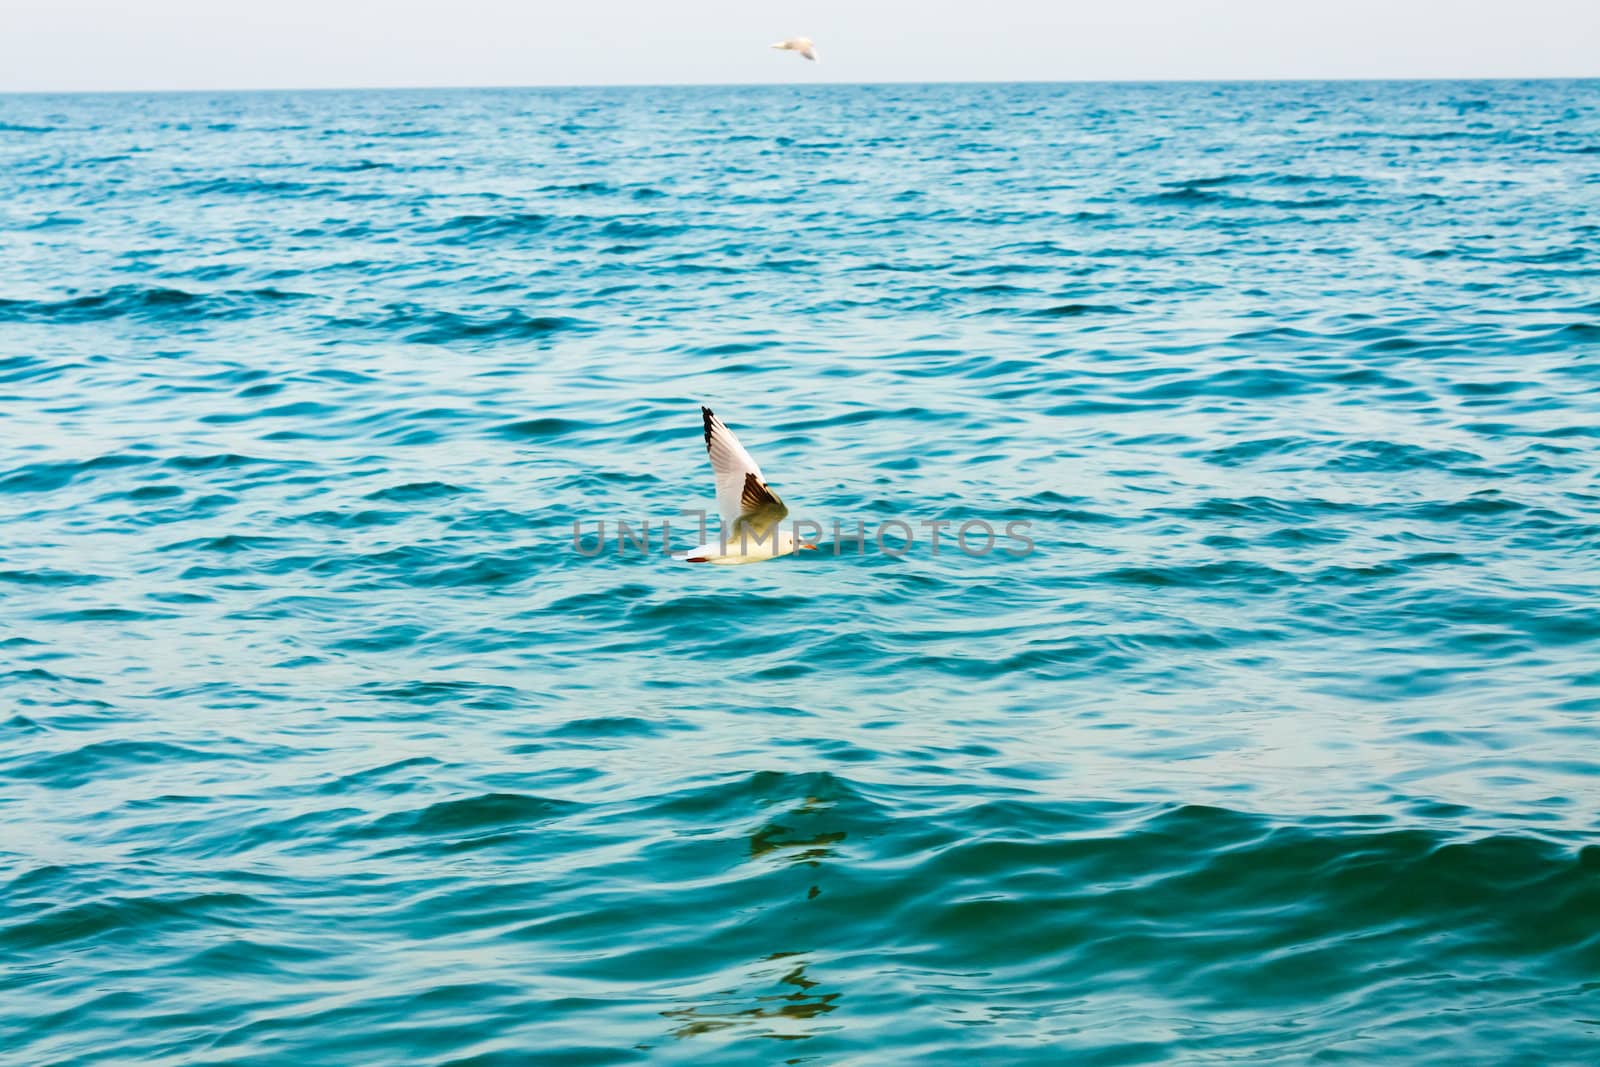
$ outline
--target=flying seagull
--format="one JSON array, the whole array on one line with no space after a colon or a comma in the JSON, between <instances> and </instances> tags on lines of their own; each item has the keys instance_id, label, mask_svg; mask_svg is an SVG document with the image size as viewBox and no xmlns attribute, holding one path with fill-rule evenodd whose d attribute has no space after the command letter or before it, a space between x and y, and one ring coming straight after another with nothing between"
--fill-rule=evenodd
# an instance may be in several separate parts
<instances>
[{"instance_id":1,"label":"flying seagull","mask_svg":"<svg viewBox=\"0 0 1600 1067\"><path fill-rule=\"evenodd\" d=\"M793 51L797 52L806 59L811 61L820 62L818 54L811 39L806 37L794 37L774 44L770 47L776 49Z\"/></svg>"},{"instance_id":2,"label":"flying seagull","mask_svg":"<svg viewBox=\"0 0 1600 1067\"><path fill-rule=\"evenodd\" d=\"M677 558L688 562L730 565L760 562L803 549L813 549L817 546L796 540L793 529L781 528L789 510L766 483L757 464L726 425L707 407L702 406L705 443L715 476L717 503L722 522L720 542L702 545Z\"/></svg>"}]
</instances>

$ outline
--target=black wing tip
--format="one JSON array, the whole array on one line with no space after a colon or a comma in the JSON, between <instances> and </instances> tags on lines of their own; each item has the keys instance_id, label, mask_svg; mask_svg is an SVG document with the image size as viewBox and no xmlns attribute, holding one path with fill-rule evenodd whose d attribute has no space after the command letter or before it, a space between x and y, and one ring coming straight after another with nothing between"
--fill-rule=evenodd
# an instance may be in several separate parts
<instances>
[{"instance_id":1,"label":"black wing tip","mask_svg":"<svg viewBox=\"0 0 1600 1067\"><path fill-rule=\"evenodd\" d=\"M772 489L752 471L747 471L741 494L741 504L748 512L773 506L782 506L782 501Z\"/></svg>"},{"instance_id":2,"label":"black wing tip","mask_svg":"<svg viewBox=\"0 0 1600 1067\"><path fill-rule=\"evenodd\" d=\"M713 432L713 428L716 417L710 408L704 405L701 405L703 420L704 435L706 443L709 449Z\"/></svg>"}]
</instances>

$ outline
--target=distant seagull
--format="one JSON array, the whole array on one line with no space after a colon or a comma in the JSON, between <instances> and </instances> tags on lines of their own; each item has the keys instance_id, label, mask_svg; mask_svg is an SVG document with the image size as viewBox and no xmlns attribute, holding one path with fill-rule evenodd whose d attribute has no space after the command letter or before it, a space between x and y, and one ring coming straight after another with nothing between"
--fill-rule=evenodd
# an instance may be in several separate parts
<instances>
[{"instance_id":1,"label":"distant seagull","mask_svg":"<svg viewBox=\"0 0 1600 1067\"><path fill-rule=\"evenodd\" d=\"M803 549L815 549L815 545L796 541L794 531L781 529L789 510L763 479L760 469L730 429L707 407L702 406L705 443L715 477L718 508L722 522L720 543L702 545L677 558L686 562L730 565L760 562Z\"/></svg>"},{"instance_id":2,"label":"distant seagull","mask_svg":"<svg viewBox=\"0 0 1600 1067\"><path fill-rule=\"evenodd\" d=\"M776 49L793 51L797 52L806 59L811 61L820 62L818 54L811 39L806 37L794 37L774 44L770 47Z\"/></svg>"}]
</instances>

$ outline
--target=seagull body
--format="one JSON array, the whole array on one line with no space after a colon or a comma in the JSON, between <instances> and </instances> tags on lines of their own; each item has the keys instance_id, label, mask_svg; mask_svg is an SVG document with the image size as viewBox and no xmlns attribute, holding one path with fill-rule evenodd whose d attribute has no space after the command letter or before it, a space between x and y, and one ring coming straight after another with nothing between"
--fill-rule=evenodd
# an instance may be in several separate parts
<instances>
[{"instance_id":1,"label":"seagull body","mask_svg":"<svg viewBox=\"0 0 1600 1067\"><path fill-rule=\"evenodd\" d=\"M722 523L720 541L700 546L676 558L686 562L729 565L759 562L816 546L796 540L793 530L781 529L789 510L766 483L757 464L734 435L709 408L702 406L705 443L715 477L717 501Z\"/></svg>"},{"instance_id":2,"label":"seagull body","mask_svg":"<svg viewBox=\"0 0 1600 1067\"><path fill-rule=\"evenodd\" d=\"M820 62L818 54L811 39L806 37L794 37L775 43L771 47L775 49L793 51L797 52L806 59L815 62Z\"/></svg>"}]
</instances>

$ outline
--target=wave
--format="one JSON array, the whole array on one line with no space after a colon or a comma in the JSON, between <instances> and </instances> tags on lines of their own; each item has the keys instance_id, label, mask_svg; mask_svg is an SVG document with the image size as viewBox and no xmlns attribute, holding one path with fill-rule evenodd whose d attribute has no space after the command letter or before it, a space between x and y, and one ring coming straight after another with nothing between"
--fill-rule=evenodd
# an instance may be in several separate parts
<instances>
[{"instance_id":1,"label":"wave","mask_svg":"<svg viewBox=\"0 0 1600 1067\"><path fill-rule=\"evenodd\" d=\"M1436 1005L1444 987L1461 992L1535 960L1546 982L1586 983L1600 955L1590 918L1600 903L1600 848L1525 834L1469 834L1359 814L1282 818L1208 805L993 797L964 800L831 772L706 774L684 788L619 796L600 811L536 792L480 791L402 804L377 819L351 821L334 808L287 820L266 812L281 837L333 832L369 873L343 883L359 934L506 938L588 982L627 982L638 973L671 974L673 989L650 1006L668 1028L719 1020L728 1034L803 1034L820 1012L769 1015L737 1005L830 1003L888 1019L892 1001L938 979L946 1004L978 1010L1025 992L1033 1011L1096 1005L1116 1031L1118 997L1128 990L1159 991L1202 1015L1245 1000L1280 1017L1318 1018L1331 997L1342 1004L1338 1016L1314 1024L1319 1044L1348 1040L1391 1016ZM137 931L159 951L203 930L209 943L259 940L296 884L40 907L77 891L82 872L37 867L12 878L7 891L32 917L6 931L6 946L26 955L73 943L120 945ZM419 784L442 765L427 758L390 762L345 779L328 799L340 804L352 789ZM372 993L357 1001L369 1042L386 1048L411 999ZM858 980L817 942L893 957L894 971ZM515 882L483 884L473 872L492 860L533 866ZM1286 1051L1300 1038L1268 1029L1251 1032L1247 1048ZM807 999L764 1001L762 989L798 979ZM393 863L421 858L442 866L424 883ZM606 823L657 828L635 843L598 829ZM459 1007L485 1001L469 986L445 999ZM729 974L728 956L753 961L750 970ZM637 719L621 733L607 727L601 737L639 736ZM1440 976L1431 981L1395 981L1395 972ZM938 1030L928 1040L945 1049L956 1034ZM549 855L571 856L571 867L551 869ZM593 874L617 865L599 889ZM651 938L625 936L645 923Z\"/></svg>"},{"instance_id":2,"label":"wave","mask_svg":"<svg viewBox=\"0 0 1600 1067\"><path fill-rule=\"evenodd\" d=\"M104 576L86 573L63 571L46 568L31 570L0 570L0 582L11 582L16 584L61 587L66 587L91 584L105 580Z\"/></svg>"},{"instance_id":3,"label":"wave","mask_svg":"<svg viewBox=\"0 0 1600 1067\"><path fill-rule=\"evenodd\" d=\"M85 460L44 461L26 465L0 475L0 493L33 493L54 491L71 484L81 478L92 476L98 473L148 465L157 462L153 457L123 453L110 453Z\"/></svg>"},{"instance_id":4,"label":"wave","mask_svg":"<svg viewBox=\"0 0 1600 1067\"><path fill-rule=\"evenodd\" d=\"M521 794L500 793L437 802L417 811L396 813L382 818L356 833L360 837L384 837L398 834L450 836L537 825L576 811L576 805L547 798Z\"/></svg>"},{"instance_id":5,"label":"wave","mask_svg":"<svg viewBox=\"0 0 1600 1067\"><path fill-rule=\"evenodd\" d=\"M182 765L215 757L199 749L170 742L123 739L95 741L62 750L39 753L9 753L5 759L7 775L60 790L76 788L89 782L128 775L139 768L160 765Z\"/></svg>"},{"instance_id":6,"label":"wave","mask_svg":"<svg viewBox=\"0 0 1600 1067\"><path fill-rule=\"evenodd\" d=\"M286 179L242 178L229 177L200 179L179 183L170 190L185 197L223 196L257 198L271 200L330 195L338 191L337 186Z\"/></svg>"},{"instance_id":7,"label":"wave","mask_svg":"<svg viewBox=\"0 0 1600 1067\"><path fill-rule=\"evenodd\" d=\"M175 288L129 284L99 292L58 300L35 300L0 298L0 322L38 322L58 324L94 322L128 318L155 323L239 318L290 301L308 299L307 295L268 287L251 290L232 290L209 293L197 293Z\"/></svg>"},{"instance_id":8,"label":"wave","mask_svg":"<svg viewBox=\"0 0 1600 1067\"><path fill-rule=\"evenodd\" d=\"M391 305L381 317L336 319L335 323L340 326L380 334L394 334L411 344L448 346L455 344L509 342L532 340L546 341L565 334L586 332L594 328L588 321L569 316L535 315L513 308L495 311L461 312L428 309L413 305Z\"/></svg>"},{"instance_id":9,"label":"wave","mask_svg":"<svg viewBox=\"0 0 1600 1067\"><path fill-rule=\"evenodd\" d=\"M535 212L520 212L500 215L469 214L459 215L433 226L433 231L445 235L438 239L441 244L466 244L505 237L515 238L543 233L559 221L556 216Z\"/></svg>"},{"instance_id":10,"label":"wave","mask_svg":"<svg viewBox=\"0 0 1600 1067\"><path fill-rule=\"evenodd\" d=\"M1386 202L1376 197L1338 196L1334 195L1292 198L1284 197L1253 196L1224 192L1217 186L1188 183L1174 188L1138 197L1135 202L1142 205L1191 207L1200 206L1235 208L1269 208L1287 210L1324 209L1379 205Z\"/></svg>"},{"instance_id":11,"label":"wave","mask_svg":"<svg viewBox=\"0 0 1600 1067\"><path fill-rule=\"evenodd\" d=\"M14 951L36 951L75 944L132 944L145 937L163 936L179 930L211 928L230 925L256 908L258 903L248 895L235 893L182 893L163 896L132 896L93 901L70 907L53 909L35 917L0 928L0 942ZM13 882L9 889L25 892L34 888L52 872L36 869Z\"/></svg>"}]
</instances>

